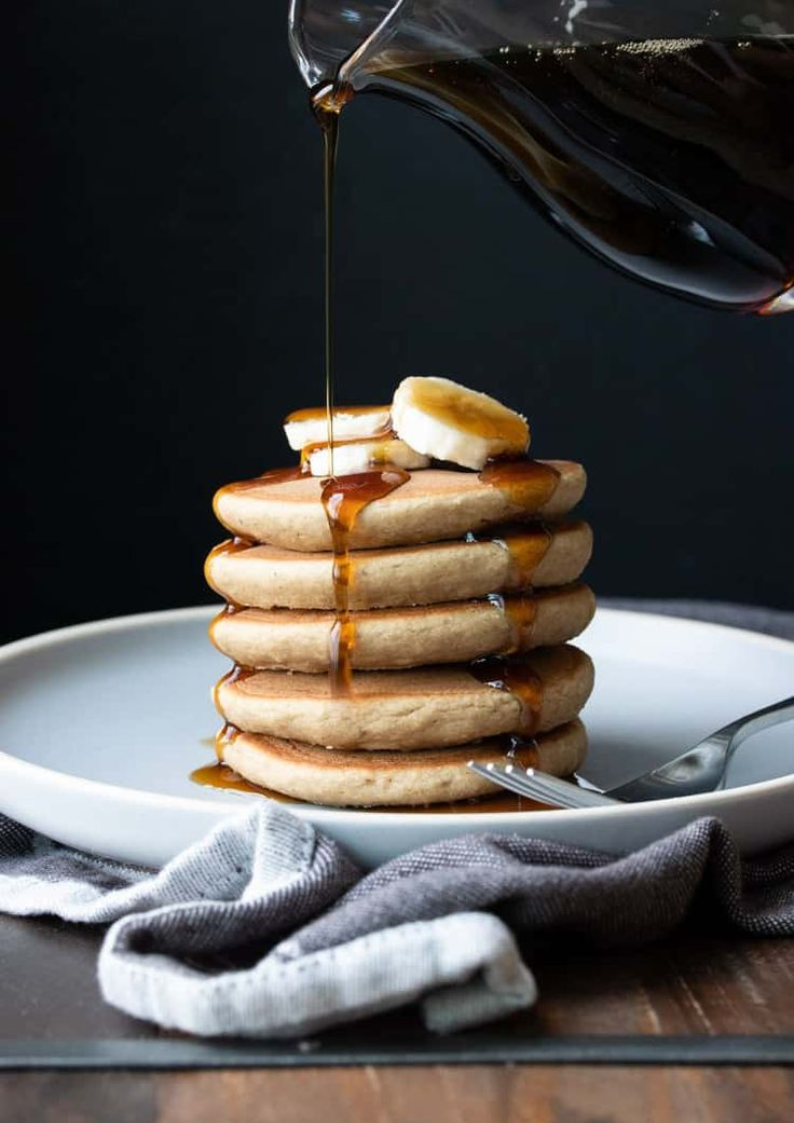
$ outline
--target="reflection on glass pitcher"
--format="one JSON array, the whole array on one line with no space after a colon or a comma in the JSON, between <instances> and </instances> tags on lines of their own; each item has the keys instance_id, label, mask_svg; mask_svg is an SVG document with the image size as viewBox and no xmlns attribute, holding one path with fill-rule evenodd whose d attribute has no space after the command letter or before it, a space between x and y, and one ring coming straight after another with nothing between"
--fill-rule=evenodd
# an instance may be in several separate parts
<instances>
[{"instance_id":1,"label":"reflection on glass pitcher","mask_svg":"<svg viewBox=\"0 0 794 1123\"><path fill-rule=\"evenodd\" d=\"M629 275L658 288L715 307L767 313L794 309L794 8L785 0L666 0L662 5L623 0L403 0L395 4L353 0L292 0L289 36L295 58L314 99L334 111L359 92L376 92L408 101L446 120L484 150L547 218L595 255Z\"/></svg>"}]
</instances>

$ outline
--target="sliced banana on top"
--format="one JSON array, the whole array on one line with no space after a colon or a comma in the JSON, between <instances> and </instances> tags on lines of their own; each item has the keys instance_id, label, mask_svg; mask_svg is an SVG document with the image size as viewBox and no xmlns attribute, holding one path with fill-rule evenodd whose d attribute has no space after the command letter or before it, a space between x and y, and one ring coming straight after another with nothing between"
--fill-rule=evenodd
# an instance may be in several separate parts
<instances>
[{"instance_id":1,"label":"sliced banana on top","mask_svg":"<svg viewBox=\"0 0 794 1123\"><path fill-rule=\"evenodd\" d=\"M333 411L333 458L329 454L326 410L321 407L296 411L286 418L284 428L290 447L302 452L302 463L313 476L348 475L386 464L413 470L429 467L430 457L479 471L490 458L526 453L530 438L526 419L488 395L468 388L447 379L434 377L408 377L399 384L391 406L341 407Z\"/></svg>"},{"instance_id":2,"label":"sliced banana on top","mask_svg":"<svg viewBox=\"0 0 794 1123\"><path fill-rule=\"evenodd\" d=\"M341 407L333 410L333 440L337 441L374 436L390 431L390 406L364 406L360 407ZM300 451L309 445L327 442L328 436L327 413L324 406L292 412L285 420L284 429L290 448Z\"/></svg>"},{"instance_id":3,"label":"sliced banana on top","mask_svg":"<svg viewBox=\"0 0 794 1123\"><path fill-rule=\"evenodd\" d=\"M525 418L488 395L470 389L445 378L429 377L410 377L403 380L396 390L391 411L393 428L402 441L426 456L478 470L482 468L488 459L498 456L523 454L528 449L530 438L529 428Z\"/></svg>"},{"instance_id":4,"label":"sliced banana on top","mask_svg":"<svg viewBox=\"0 0 794 1123\"><path fill-rule=\"evenodd\" d=\"M361 438L345 442L334 441L333 454L333 475L342 476L367 471L388 465L410 470L427 468L430 464L429 458L417 452L402 441L387 435L381 439ZM331 475L331 459L327 442L305 447L301 460L313 476L325 477Z\"/></svg>"}]
</instances>

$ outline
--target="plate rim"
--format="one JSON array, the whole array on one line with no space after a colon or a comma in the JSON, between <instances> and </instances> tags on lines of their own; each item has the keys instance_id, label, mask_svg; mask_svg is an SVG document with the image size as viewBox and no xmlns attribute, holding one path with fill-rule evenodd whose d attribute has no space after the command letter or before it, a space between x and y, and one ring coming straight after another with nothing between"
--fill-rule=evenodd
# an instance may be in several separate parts
<instances>
[{"instance_id":1,"label":"plate rim","mask_svg":"<svg viewBox=\"0 0 794 1123\"><path fill-rule=\"evenodd\" d=\"M252 806L255 793L242 793L209 801L187 796L176 796L82 777L24 760L13 753L0 749L0 772L10 770L43 780L47 778L73 791L106 799L110 796L127 804L192 813L217 813L225 809L237 812ZM160 626L174 622L208 620L223 609L221 603L158 610L115 616L66 626L15 640L0 646L0 665L35 651L94 636L153 625ZM794 771L783 776L726 789L640 804L628 803L617 806L556 810L555 818L563 817L566 822L583 822L596 814L618 817L639 811L647 816L668 807L696 809L699 803L735 804L768 792L794 791ZM647 621L649 625L667 624L702 631L722 633L741 633L747 640L793 655L794 641L729 625L677 616L611 607L598 607L598 614ZM453 818L457 826L469 826L480 833L494 823L507 826L530 823L533 818L549 812L506 811L492 814L485 812L460 812ZM364 809L324 807L320 805L283 803L258 796L318 825L329 824L360 815ZM371 825L436 824L449 821L448 813L413 810L407 813L366 809L365 821Z\"/></svg>"}]
</instances>

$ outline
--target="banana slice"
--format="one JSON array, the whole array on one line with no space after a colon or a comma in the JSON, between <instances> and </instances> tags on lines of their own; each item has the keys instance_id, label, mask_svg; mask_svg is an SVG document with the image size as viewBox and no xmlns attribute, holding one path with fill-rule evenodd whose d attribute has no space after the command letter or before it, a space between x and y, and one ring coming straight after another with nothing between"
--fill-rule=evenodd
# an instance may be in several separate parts
<instances>
[{"instance_id":1,"label":"banana slice","mask_svg":"<svg viewBox=\"0 0 794 1123\"><path fill-rule=\"evenodd\" d=\"M492 457L524 453L529 446L530 434L526 419L489 396L460 385L448 379L432 377L410 377L403 380L396 390L391 410L393 427L399 437L412 448L428 456L478 470Z\"/></svg>"},{"instance_id":2,"label":"banana slice","mask_svg":"<svg viewBox=\"0 0 794 1123\"><path fill-rule=\"evenodd\" d=\"M362 407L343 407L333 410L333 427L334 441L376 436L390 429L390 406L366 406ZM309 445L327 442L327 414L324 406L296 411L289 414L284 423L284 429L290 448L300 451Z\"/></svg>"},{"instance_id":3,"label":"banana slice","mask_svg":"<svg viewBox=\"0 0 794 1123\"><path fill-rule=\"evenodd\" d=\"M390 465L405 469L421 469L429 467L430 461L428 457L418 453L401 440L389 437L379 439L361 438L347 442L334 442L333 455L333 474L339 476L364 472L383 465ZM307 447L302 454L303 463L308 465L311 475L323 477L331 475L331 460L327 443Z\"/></svg>"}]
</instances>

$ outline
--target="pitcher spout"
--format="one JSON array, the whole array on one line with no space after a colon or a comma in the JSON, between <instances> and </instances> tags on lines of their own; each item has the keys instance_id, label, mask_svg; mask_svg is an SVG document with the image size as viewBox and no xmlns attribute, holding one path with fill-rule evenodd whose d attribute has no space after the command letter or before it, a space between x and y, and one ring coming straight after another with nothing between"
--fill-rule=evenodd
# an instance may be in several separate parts
<instances>
[{"instance_id":1,"label":"pitcher spout","mask_svg":"<svg viewBox=\"0 0 794 1123\"><path fill-rule=\"evenodd\" d=\"M311 91L346 85L354 89L356 75L383 51L397 30L411 4L411 0L401 0L385 3L356 0L341 4L330 0L290 0L289 17L289 39L290 49L305 83Z\"/></svg>"}]
</instances>

